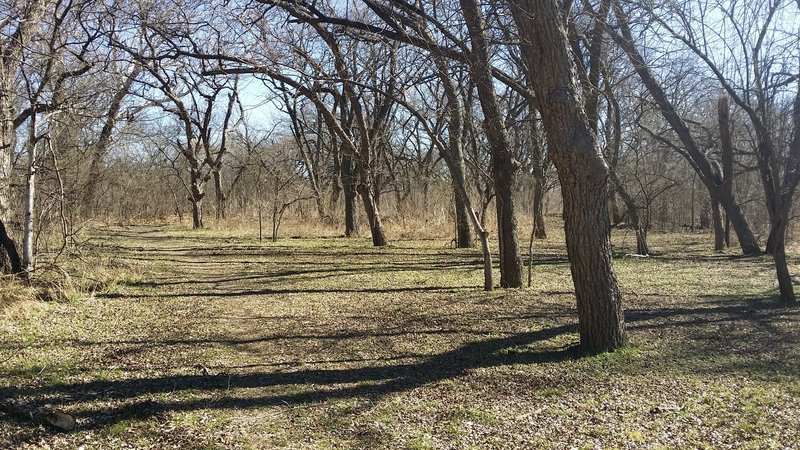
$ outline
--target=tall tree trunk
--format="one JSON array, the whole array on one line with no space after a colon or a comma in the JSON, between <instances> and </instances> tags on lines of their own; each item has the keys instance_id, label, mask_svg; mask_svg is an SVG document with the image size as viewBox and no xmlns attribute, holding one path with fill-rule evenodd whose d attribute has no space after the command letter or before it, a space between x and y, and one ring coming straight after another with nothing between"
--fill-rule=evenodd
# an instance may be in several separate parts
<instances>
[{"instance_id":1,"label":"tall tree trunk","mask_svg":"<svg viewBox=\"0 0 800 450\"><path fill-rule=\"evenodd\" d=\"M500 286L506 288L519 288L523 286L523 265L519 251L513 194L519 165L513 157L509 140L494 90L494 81L489 62L489 43L485 18L475 0L460 0L473 48L472 57L470 62L472 78L475 83L484 117L483 127L487 138L492 156L492 175L496 196L496 205L501 275Z\"/></svg>"},{"instance_id":2,"label":"tall tree trunk","mask_svg":"<svg viewBox=\"0 0 800 450\"><path fill-rule=\"evenodd\" d=\"M202 200L200 199L190 198L190 202L192 206L193 229L199 229L203 228L202 207Z\"/></svg>"},{"instance_id":3,"label":"tall tree trunk","mask_svg":"<svg viewBox=\"0 0 800 450\"><path fill-rule=\"evenodd\" d=\"M793 289L793 285L790 273L788 268L785 250L785 240L787 227L789 219L787 214L784 218L783 214L782 217L776 219L778 231L776 234L773 255L774 261L779 287L781 302L787 304L795 304L796 298Z\"/></svg>"},{"instance_id":4,"label":"tall tree trunk","mask_svg":"<svg viewBox=\"0 0 800 450\"><path fill-rule=\"evenodd\" d=\"M222 181L221 168L215 168L213 171L213 177L215 190L216 212L216 219L226 219L227 200Z\"/></svg>"},{"instance_id":5,"label":"tall tree trunk","mask_svg":"<svg viewBox=\"0 0 800 450\"><path fill-rule=\"evenodd\" d=\"M11 180L13 165L13 156L16 138L16 128L14 124L15 111L13 103L13 87L4 67L0 67L0 104L0 226L2 226L2 234L0 238L3 248L3 261L10 260L9 265L3 264L6 272L19 273L21 268L15 243L8 233L4 224L8 223L11 213L10 203L11 199ZM18 260L14 265L14 256Z\"/></svg>"},{"instance_id":6,"label":"tall tree trunk","mask_svg":"<svg viewBox=\"0 0 800 450\"><path fill-rule=\"evenodd\" d=\"M546 158L546 147L543 142L543 137L538 127L536 118L531 114L530 126L531 130L532 140L531 144L532 174L534 180L533 187L533 208L534 224L533 233L535 238L540 239L546 239L546 229L544 219L544 197L547 189Z\"/></svg>"},{"instance_id":7,"label":"tall tree trunk","mask_svg":"<svg viewBox=\"0 0 800 450\"><path fill-rule=\"evenodd\" d=\"M778 243L780 231L777 225L778 221L773 218L770 221L770 227L768 236L765 247L765 254L773 254L775 250Z\"/></svg>"},{"instance_id":8,"label":"tall tree trunk","mask_svg":"<svg viewBox=\"0 0 800 450\"><path fill-rule=\"evenodd\" d=\"M6 61L0 61L0 271L5 274L21 274L23 270L16 244L5 226L10 217L11 180L13 161L13 154L16 137L16 128L14 124L15 111L13 105L13 86L7 72Z\"/></svg>"},{"instance_id":9,"label":"tall tree trunk","mask_svg":"<svg viewBox=\"0 0 800 450\"><path fill-rule=\"evenodd\" d=\"M200 174L194 169L190 171L190 194L188 198L192 206L192 213L193 229L200 229L204 227L203 223L202 208L202 202L205 195L203 188Z\"/></svg>"},{"instance_id":10,"label":"tall tree trunk","mask_svg":"<svg viewBox=\"0 0 800 450\"><path fill-rule=\"evenodd\" d=\"M627 211L624 215L623 212L619 205L616 190L612 189L609 193L609 206L610 210L611 226L614 227L619 225L625 221L625 216L627 215Z\"/></svg>"},{"instance_id":11,"label":"tall tree trunk","mask_svg":"<svg viewBox=\"0 0 800 450\"><path fill-rule=\"evenodd\" d=\"M489 245L488 232L485 230L473 208L467 189L467 184L464 171L462 141L454 133L450 135L449 143L449 147L441 146L441 155L447 166L451 174L456 197L461 199L465 207L465 211L480 239L484 260L484 288L487 292L493 290L493 282L491 254ZM460 113L460 106L452 105L450 110L451 114L451 125L454 129L458 129L461 122ZM460 160L457 155L462 155Z\"/></svg>"},{"instance_id":12,"label":"tall tree trunk","mask_svg":"<svg viewBox=\"0 0 800 450\"><path fill-rule=\"evenodd\" d=\"M23 235L22 242L22 267L25 272L31 272L33 269L33 262L34 214L36 190L37 160L37 152L38 148L36 134L36 123L35 116L31 116L28 134L27 146L28 158L26 180L26 194L24 204Z\"/></svg>"},{"instance_id":13,"label":"tall tree trunk","mask_svg":"<svg viewBox=\"0 0 800 450\"><path fill-rule=\"evenodd\" d=\"M760 248L754 235L740 207L736 201L732 196L722 195L717 197L720 204L725 211L726 215L730 220L739 242L743 255L755 255L760 253Z\"/></svg>"},{"instance_id":14,"label":"tall tree trunk","mask_svg":"<svg viewBox=\"0 0 800 450\"><path fill-rule=\"evenodd\" d=\"M362 199L369 224L372 240L374 246L385 246L387 242L383 228L378 205L369 183L360 183L358 191Z\"/></svg>"},{"instance_id":15,"label":"tall tree trunk","mask_svg":"<svg viewBox=\"0 0 800 450\"><path fill-rule=\"evenodd\" d=\"M458 193L458 189L454 185L453 189L455 194L455 211L456 233L456 248L470 248L474 246L473 234L470 225L469 215L466 204Z\"/></svg>"},{"instance_id":16,"label":"tall tree trunk","mask_svg":"<svg viewBox=\"0 0 800 450\"><path fill-rule=\"evenodd\" d=\"M354 236L358 233L357 204L356 201L357 191L356 187L357 183L357 177L352 162L351 157L345 154L342 158L341 171L342 184L344 185L344 205L345 227L345 236L349 237Z\"/></svg>"},{"instance_id":17,"label":"tall tree trunk","mask_svg":"<svg viewBox=\"0 0 800 450\"><path fill-rule=\"evenodd\" d=\"M23 273L21 260L18 254L16 244L8 233L5 226L4 221L0 220L0 272L7 274L11 274L18 275Z\"/></svg>"},{"instance_id":18,"label":"tall tree trunk","mask_svg":"<svg viewBox=\"0 0 800 450\"><path fill-rule=\"evenodd\" d=\"M518 288L523 286L523 266L520 254L517 233L517 224L513 197L518 167L517 162L513 160L510 153L506 152L493 158L493 175L496 194L496 204L499 248L500 252L500 269L501 275L500 286L504 288Z\"/></svg>"},{"instance_id":19,"label":"tall tree trunk","mask_svg":"<svg viewBox=\"0 0 800 450\"><path fill-rule=\"evenodd\" d=\"M0 250L4 272L18 275L23 273L16 245L5 226L9 221L11 213L11 180L16 139L16 128L21 124L14 103L17 90L16 76L21 60L22 53L28 44L34 31L39 26L40 14L51 4L42 0L30 0L19 5L26 4L17 13L8 17L4 24L4 35L10 38L0 40Z\"/></svg>"},{"instance_id":20,"label":"tall tree trunk","mask_svg":"<svg viewBox=\"0 0 800 450\"><path fill-rule=\"evenodd\" d=\"M714 240L714 251L723 251L725 247L725 231L723 226L722 215L719 201L712 197L711 202L711 206Z\"/></svg>"},{"instance_id":21,"label":"tall tree trunk","mask_svg":"<svg viewBox=\"0 0 800 450\"><path fill-rule=\"evenodd\" d=\"M534 169L533 205L534 225L534 236L538 239L547 239L546 228L544 221L544 197L547 180L543 170L538 169Z\"/></svg>"},{"instance_id":22,"label":"tall tree trunk","mask_svg":"<svg viewBox=\"0 0 800 450\"><path fill-rule=\"evenodd\" d=\"M630 227L635 230L637 246L637 254L645 256L649 255L649 247L647 243L647 227L642 222L639 210L643 209L640 205L628 192L617 175L615 169L609 167L609 175L616 194L622 198L626 206Z\"/></svg>"},{"instance_id":23,"label":"tall tree trunk","mask_svg":"<svg viewBox=\"0 0 800 450\"><path fill-rule=\"evenodd\" d=\"M329 210L332 216L339 206L339 202L343 189L342 166L344 157L340 156L340 154L335 133L330 135L331 143L331 149L333 164L333 168L330 197L329 202Z\"/></svg>"},{"instance_id":24,"label":"tall tree trunk","mask_svg":"<svg viewBox=\"0 0 800 450\"><path fill-rule=\"evenodd\" d=\"M521 38L523 54L529 67L536 68L531 77L531 84L536 94L536 109L541 113L548 142L549 154L558 171L564 202L565 230L568 254L577 301L581 347L584 351L595 352L612 350L625 345L626 336L621 295L612 262L607 196L608 188L608 174L607 167L586 114L569 52L564 21L559 3L554 0L510 0L511 11Z\"/></svg>"},{"instance_id":25,"label":"tall tree trunk","mask_svg":"<svg viewBox=\"0 0 800 450\"><path fill-rule=\"evenodd\" d=\"M793 289L793 285L787 264L785 252L785 244L786 234L789 227L794 194L800 179L800 80L798 80L797 90L794 100L792 112L793 135L789 147L789 151L784 164L784 175L779 188L780 195L776 198L777 209L772 226L776 228L773 253L781 297L781 302L785 304L793 304L797 302Z\"/></svg>"}]
</instances>

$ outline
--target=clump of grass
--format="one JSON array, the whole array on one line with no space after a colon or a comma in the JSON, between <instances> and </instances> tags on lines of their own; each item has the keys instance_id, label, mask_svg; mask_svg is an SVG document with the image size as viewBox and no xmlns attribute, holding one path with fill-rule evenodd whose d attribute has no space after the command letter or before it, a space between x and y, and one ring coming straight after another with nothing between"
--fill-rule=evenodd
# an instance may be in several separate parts
<instances>
[{"instance_id":1,"label":"clump of grass","mask_svg":"<svg viewBox=\"0 0 800 450\"><path fill-rule=\"evenodd\" d=\"M26 285L12 277L6 276L0 281L0 312L12 305L22 303L29 301L35 300L37 295L37 290L29 285Z\"/></svg>"}]
</instances>

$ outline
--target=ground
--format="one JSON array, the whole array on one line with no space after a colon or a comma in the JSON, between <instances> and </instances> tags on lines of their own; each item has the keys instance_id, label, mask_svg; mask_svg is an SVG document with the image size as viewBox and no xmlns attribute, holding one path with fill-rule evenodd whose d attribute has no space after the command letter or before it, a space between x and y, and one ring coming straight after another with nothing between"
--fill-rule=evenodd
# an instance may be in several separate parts
<instances>
[{"instance_id":1,"label":"ground","mask_svg":"<svg viewBox=\"0 0 800 450\"><path fill-rule=\"evenodd\" d=\"M479 250L453 250L444 239L397 241L387 248L372 248L367 239L309 238L260 243L242 232L189 231L175 226L106 227L94 231L80 258L89 268L80 280L97 291L60 301L15 303L0 313L0 448L193 448L200 449L321 448L446 449L491 448L790 448L800 446L800 309L779 307L770 258L738 258L735 253L713 254L708 234L652 234L651 247L661 255L646 259L625 255L636 242L628 231L615 231L615 264L624 294L630 346L620 351L593 356L578 356L575 304L562 236L535 244L532 288L483 292ZM47 406L62 409L78 418L77 430L64 434L34 423L18 412Z\"/></svg>"}]
</instances>

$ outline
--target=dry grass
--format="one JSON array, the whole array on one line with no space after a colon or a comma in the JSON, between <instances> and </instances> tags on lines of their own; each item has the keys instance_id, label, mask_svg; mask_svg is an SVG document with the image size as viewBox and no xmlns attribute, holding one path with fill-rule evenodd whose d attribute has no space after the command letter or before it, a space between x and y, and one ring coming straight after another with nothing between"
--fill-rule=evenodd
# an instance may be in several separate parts
<instances>
[{"instance_id":1,"label":"dry grass","mask_svg":"<svg viewBox=\"0 0 800 450\"><path fill-rule=\"evenodd\" d=\"M94 295L65 302L41 303L23 313L0 318L0 396L29 409L51 404L78 417L79 430L59 435L10 414L0 425L0 447L5 448L291 448L703 448L789 448L800 445L799 313L777 306L770 260L708 253L709 236L699 234L652 235L652 247L663 255L648 259L625 257L634 242L623 231L614 235L616 266L625 295L631 346L616 353L580 358L570 350L577 339L571 281L559 231L551 226L550 240L536 242L534 289L483 293L478 250L452 250L441 236L431 240L396 240L389 248L372 249L368 239L314 238L260 243L245 229L189 231L172 226L106 227L96 232L90 259L101 262L73 279L103 278Z\"/></svg>"},{"instance_id":2,"label":"dry grass","mask_svg":"<svg viewBox=\"0 0 800 450\"><path fill-rule=\"evenodd\" d=\"M31 302L36 300L36 289L21 283L10 277L3 277L4 279L0 280L0 312L6 312L14 307L25 306Z\"/></svg>"}]
</instances>

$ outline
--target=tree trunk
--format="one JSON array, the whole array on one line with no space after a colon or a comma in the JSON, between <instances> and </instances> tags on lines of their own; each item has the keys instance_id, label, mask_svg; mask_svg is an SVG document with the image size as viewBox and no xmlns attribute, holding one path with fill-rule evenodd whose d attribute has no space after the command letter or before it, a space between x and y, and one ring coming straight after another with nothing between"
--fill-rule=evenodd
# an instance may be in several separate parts
<instances>
[{"instance_id":1,"label":"tree trunk","mask_svg":"<svg viewBox=\"0 0 800 450\"><path fill-rule=\"evenodd\" d=\"M732 196L722 196L718 198L720 204L724 209L728 218L729 218L736 234L741 247L743 255L754 255L760 253L760 248L755 237L752 232L747 221L738 204Z\"/></svg>"},{"instance_id":2,"label":"tree trunk","mask_svg":"<svg viewBox=\"0 0 800 450\"><path fill-rule=\"evenodd\" d=\"M23 271L21 261L18 253L16 244L10 236L7 231L3 220L0 220L0 273L18 275L24 272Z\"/></svg>"},{"instance_id":3,"label":"tree trunk","mask_svg":"<svg viewBox=\"0 0 800 450\"><path fill-rule=\"evenodd\" d=\"M796 300L793 289L793 285L787 262L785 251L785 239L788 222L788 217L781 217L779 220L778 232L776 233L775 244L773 254L775 268L779 285L780 297L780 301L785 304L794 304Z\"/></svg>"},{"instance_id":4,"label":"tree trunk","mask_svg":"<svg viewBox=\"0 0 800 450\"><path fill-rule=\"evenodd\" d=\"M278 231L280 223L279 212L277 204L273 205L272 222L272 227L271 242L277 242Z\"/></svg>"},{"instance_id":5,"label":"tree trunk","mask_svg":"<svg viewBox=\"0 0 800 450\"><path fill-rule=\"evenodd\" d=\"M192 206L192 211L193 229L198 229L203 228L202 206L202 202L205 195L202 186L199 173L194 169L190 171L190 194L188 198Z\"/></svg>"},{"instance_id":6,"label":"tree trunk","mask_svg":"<svg viewBox=\"0 0 800 450\"><path fill-rule=\"evenodd\" d=\"M202 199L196 199L190 196L190 200L192 207L192 211L193 229L199 229L203 228L202 207Z\"/></svg>"},{"instance_id":7,"label":"tree trunk","mask_svg":"<svg viewBox=\"0 0 800 450\"><path fill-rule=\"evenodd\" d=\"M344 156L340 157L339 149L335 134L331 134L331 149L333 164L333 172L331 175L332 179L329 203L329 211L332 216L339 207L339 201L343 188L343 180L342 167Z\"/></svg>"},{"instance_id":8,"label":"tree trunk","mask_svg":"<svg viewBox=\"0 0 800 450\"><path fill-rule=\"evenodd\" d=\"M547 238L544 220L544 198L547 180L543 170L536 168L534 172L533 204L534 226L534 236L538 239L545 239Z\"/></svg>"},{"instance_id":9,"label":"tree trunk","mask_svg":"<svg viewBox=\"0 0 800 450\"><path fill-rule=\"evenodd\" d=\"M94 217L94 212L93 208L96 198L97 185L100 180L103 161L111 145L113 130L120 118L120 112L124 101L130 90L133 83L141 70L141 67L137 65L126 75L125 80L120 89L114 93L105 116L105 120L96 144L92 148L92 158L89 169L87 181L83 189L82 209L85 217Z\"/></svg>"},{"instance_id":10,"label":"tree trunk","mask_svg":"<svg viewBox=\"0 0 800 450\"><path fill-rule=\"evenodd\" d=\"M628 213L623 214L618 201L616 191L612 190L609 194L609 200L610 217L611 221L610 224L612 227L616 227L626 220L625 217Z\"/></svg>"},{"instance_id":11,"label":"tree trunk","mask_svg":"<svg viewBox=\"0 0 800 450\"><path fill-rule=\"evenodd\" d=\"M215 190L216 212L216 219L226 219L227 198L223 186L222 179L222 175L219 169L221 168L216 168L213 172L213 177Z\"/></svg>"},{"instance_id":12,"label":"tree trunk","mask_svg":"<svg viewBox=\"0 0 800 450\"><path fill-rule=\"evenodd\" d=\"M468 223L464 223L464 220L471 221L474 229L479 236L484 259L484 289L489 292L494 288L493 284L492 263L488 237L488 232L482 227L473 207L467 188L465 173L463 142L464 120L465 111L464 106L455 84L450 76L445 60L440 56L434 54L434 60L448 100L447 106L449 131L447 145L440 143L439 147L441 156L450 172L456 200L456 217L458 241L457 243L460 248L465 242L471 243L472 239ZM432 133L432 138L437 138L436 134Z\"/></svg>"},{"instance_id":13,"label":"tree trunk","mask_svg":"<svg viewBox=\"0 0 800 450\"><path fill-rule=\"evenodd\" d=\"M29 134L27 145L28 158L26 182L26 193L24 205L24 211L22 247L22 267L25 272L31 272L33 269L33 250L34 226L33 222L35 203L37 170L36 165L38 147L36 141L36 122L33 116L30 120Z\"/></svg>"},{"instance_id":14,"label":"tree trunk","mask_svg":"<svg viewBox=\"0 0 800 450\"><path fill-rule=\"evenodd\" d=\"M510 4L513 18L520 33L523 54L529 67L536 68L531 77L531 84L536 94L536 109L541 113L548 142L549 154L558 171L564 202L565 230L568 254L577 301L581 348L588 352L609 351L626 345L626 336L621 295L612 262L607 196L608 188L608 174L607 167L585 112L568 47L560 5L556 0L512 0Z\"/></svg>"},{"instance_id":15,"label":"tree trunk","mask_svg":"<svg viewBox=\"0 0 800 450\"><path fill-rule=\"evenodd\" d=\"M492 174L496 197L496 206L500 260L501 288L519 288L523 286L523 266L518 247L517 226L514 210L514 201L513 197L519 164L513 159L509 140L494 90L494 82L489 62L489 46L486 21L475 0L460 0L473 48L470 72L475 83L484 117L483 127L487 138L492 156Z\"/></svg>"},{"instance_id":16,"label":"tree trunk","mask_svg":"<svg viewBox=\"0 0 800 450\"><path fill-rule=\"evenodd\" d=\"M623 200L626 206L629 221L628 225L635 230L637 246L637 254L645 256L649 255L649 247L647 243L647 227L642 222L639 212L640 209L646 209L641 207L625 188L618 176L614 168L609 168L608 171L612 186L615 188L613 194L618 194Z\"/></svg>"},{"instance_id":17,"label":"tree trunk","mask_svg":"<svg viewBox=\"0 0 800 450\"><path fill-rule=\"evenodd\" d=\"M458 164L459 159L452 156L455 155L462 155L461 142L453 133L450 138L450 148L442 147L442 151L441 155L451 173L456 197L461 199L465 206L465 211L480 239L484 261L484 288L487 292L493 290L493 286L492 263L488 237L489 235L482 225L477 215L472 207L471 201L466 188L467 184L464 174L463 156L460 160L461 164ZM460 122L460 118L454 118L455 111L451 111L451 120L451 124L456 125ZM460 127L454 126L455 130Z\"/></svg>"},{"instance_id":18,"label":"tree trunk","mask_svg":"<svg viewBox=\"0 0 800 450\"><path fill-rule=\"evenodd\" d=\"M102 160L105 153L101 155L97 151L93 156L90 165L86 184L83 189L83 197L80 208L82 217L88 218L96 216L94 208L97 195L97 187L100 180L102 168Z\"/></svg>"},{"instance_id":19,"label":"tree trunk","mask_svg":"<svg viewBox=\"0 0 800 450\"><path fill-rule=\"evenodd\" d=\"M471 230L467 207L458 192L458 190L454 185L453 189L455 193L455 211L456 233L456 248L470 248L474 246L474 242L472 230Z\"/></svg>"},{"instance_id":20,"label":"tree trunk","mask_svg":"<svg viewBox=\"0 0 800 450\"><path fill-rule=\"evenodd\" d=\"M7 223L10 217L11 183L14 150L16 138L16 129L14 125L15 110L13 104L13 87L10 80L6 79L5 71L0 71L0 221Z\"/></svg>"},{"instance_id":21,"label":"tree trunk","mask_svg":"<svg viewBox=\"0 0 800 450\"><path fill-rule=\"evenodd\" d=\"M359 193L362 198L366 214L370 225L370 229L372 240L374 246L385 246L387 243L383 228L378 206L369 183L361 183L359 186Z\"/></svg>"},{"instance_id":22,"label":"tree trunk","mask_svg":"<svg viewBox=\"0 0 800 450\"><path fill-rule=\"evenodd\" d=\"M765 248L765 254L773 254L779 239L778 235L780 232L777 227L777 221L771 218L770 228Z\"/></svg>"},{"instance_id":23,"label":"tree trunk","mask_svg":"<svg viewBox=\"0 0 800 450\"><path fill-rule=\"evenodd\" d=\"M719 201L713 198L711 200L711 207L714 238L714 251L723 251L725 247L725 235Z\"/></svg>"},{"instance_id":24,"label":"tree trunk","mask_svg":"<svg viewBox=\"0 0 800 450\"><path fill-rule=\"evenodd\" d=\"M344 189L344 204L345 226L345 236L350 237L355 236L358 232L357 208L356 199L357 194L356 183L357 185L356 174L350 156L342 156L341 172L342 182Z\"/></svg>"},{"instance_id":25,"label":"tree trunk","mask_svg":"<svg viewBox=\"0 0 800 450\"><path fill-rule=\"evenodd\" d=\"M499 248L500 252L500 271L501 275L500 286L504 288L519 288L523 286L523 267L517 236L517 224L514 205L514 187L518 168L516 162L511 157L510 153L504 153L493 158L493 173L496 196L496 204Z\"/></svg>"}]
</instances>

